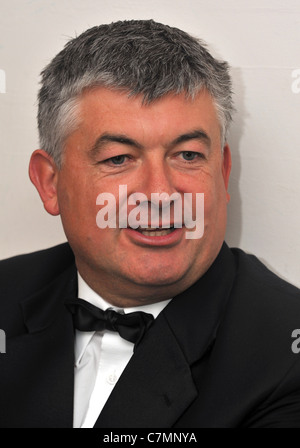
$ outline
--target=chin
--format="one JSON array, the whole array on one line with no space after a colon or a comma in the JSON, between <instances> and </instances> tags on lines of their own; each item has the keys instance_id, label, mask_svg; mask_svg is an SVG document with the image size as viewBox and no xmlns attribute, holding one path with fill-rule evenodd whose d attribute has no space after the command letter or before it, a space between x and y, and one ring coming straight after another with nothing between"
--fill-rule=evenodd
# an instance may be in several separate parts
<instances>
[{"instance_id":1,"label":"chin","mask_svg":"<svg viewBox=\"0 0 300 448\"><path fill-rule=\"evenodd\" d=\"M138 272L136 276L131 275L132 280L138 285L143 286L150 286L154 288L158 286L170 286L175 284L181 281L185 276L186 272L181 269L178 271L174 271L174 267L164 268L155 266L151 269L147 269L142 272Z\"/></svg>"}]
</instances>

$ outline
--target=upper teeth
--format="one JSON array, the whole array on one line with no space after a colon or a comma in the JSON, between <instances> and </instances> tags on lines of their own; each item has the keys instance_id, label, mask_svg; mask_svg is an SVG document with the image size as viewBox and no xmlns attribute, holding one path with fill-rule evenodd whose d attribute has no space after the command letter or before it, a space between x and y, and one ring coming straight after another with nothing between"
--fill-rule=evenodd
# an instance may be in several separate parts
<instances>
[{"instance_id":1,"label":"upper teeth","mask_svg":"<svg viewBox=\"0 0 300 448\"><path fill-rule=\"evenodd\" d=\"M173 228L169 229L154 229L156 230L150 229L139 229L140 232L145 235L150 236L163 236L167 235L173 231Z\"/></svg>"}]
</instances>

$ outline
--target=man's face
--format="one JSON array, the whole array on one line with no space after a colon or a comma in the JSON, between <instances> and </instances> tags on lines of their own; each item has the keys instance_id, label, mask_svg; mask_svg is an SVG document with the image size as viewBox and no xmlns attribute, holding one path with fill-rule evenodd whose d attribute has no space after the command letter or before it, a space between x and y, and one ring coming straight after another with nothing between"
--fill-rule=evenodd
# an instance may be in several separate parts
<instances>
[{"instance_id":1,"label":"man's face","mask_svg":"<svg viewBox=\"0 0 300 448\"><path fill-rule=\"evenodd\" d=\"M228 199L227 188L230 169L230 151L226 145L222 154L220 136L220 129L213 101L208 93L202 92L193 101L182 95L168 95L148 105L143 104L141 96L128 98L127 94L99 87L85 92L79 102L80 126L66 141L62 168L57 174L57 200L65 232L75 255L77 267L82 276L98 293L112 302L120 303L118 297L123 297L126 304L153 302L167 298L184 290L204 274L216 257L224 239L226 223L226 211ZM101 207L95 203L99 193L112 193L116 199L118 223L119 185L127 185L127 196L137 192L145 194L150 201L151 193L179 193L183 199L184 193L204 193L204 233L201 239L186 239L186 227L159 233L152 233L126 228L99 228L96 223L96 217ZM128 206L128 214L133 207Z\"/></svg>"}]
</instances>

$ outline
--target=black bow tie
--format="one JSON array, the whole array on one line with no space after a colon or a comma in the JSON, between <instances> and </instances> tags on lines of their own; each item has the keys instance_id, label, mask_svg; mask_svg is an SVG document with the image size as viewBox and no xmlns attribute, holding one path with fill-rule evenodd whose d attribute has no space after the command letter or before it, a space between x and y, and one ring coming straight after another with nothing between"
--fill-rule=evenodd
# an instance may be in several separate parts
<instances>
[{"instance_id":1,"label":"black bow tie","mask_svg":"<svg viewBox=\"0 0 300 448\"><path fill-rule=\"evenodd\" d=\"M122 314L110 309L104 311L89 303L81 299L75 299L67 302L66 304L73 316L73 320L75 328L81 331L99 331L108 330L118 332L121 337L137 345L141 340L145 333L148 329L154 319L152 315L144 312L134 312L126 314Z\"/></svg>"}]
</instances>

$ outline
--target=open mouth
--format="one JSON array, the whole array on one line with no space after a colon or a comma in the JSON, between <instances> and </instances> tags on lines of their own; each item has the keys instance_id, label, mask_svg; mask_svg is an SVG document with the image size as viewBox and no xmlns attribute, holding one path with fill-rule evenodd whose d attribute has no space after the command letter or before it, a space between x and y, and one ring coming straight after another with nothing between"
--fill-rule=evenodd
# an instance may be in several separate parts
<instances>
[{"instance_id":1,"label":"open mouth","mask_svg":"<svg viewBox=\"0 0 300 448\"><path fill-rule=\"evenodd\" d=\"M142 234L149 237L156 237L169 235L171 233L175 230L174 227L171 226L170 228L150 228L144 229L139 227L135 230Z\"/></svg>"}]
</instances>

